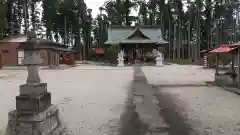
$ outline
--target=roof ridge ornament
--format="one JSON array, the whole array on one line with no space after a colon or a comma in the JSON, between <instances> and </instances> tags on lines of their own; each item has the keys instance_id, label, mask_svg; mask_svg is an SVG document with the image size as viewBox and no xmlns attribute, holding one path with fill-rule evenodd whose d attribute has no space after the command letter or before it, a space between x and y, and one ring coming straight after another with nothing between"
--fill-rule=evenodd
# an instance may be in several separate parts
<instances>
[{"instance_id":1,"label":"roof ridge ornament","mask_svg":"<svg viewBox=\"0 0 240 135\"><path fill-rule=\"evenodd\" d=\"M136 27L132 33L128 36L127 35L126 39L130 39L136 35L137 33L138 32L139 32L139 36L144 37L142 38L151 39L143 33L140 28L141 27Z\"/></svg>"}]
</instances>

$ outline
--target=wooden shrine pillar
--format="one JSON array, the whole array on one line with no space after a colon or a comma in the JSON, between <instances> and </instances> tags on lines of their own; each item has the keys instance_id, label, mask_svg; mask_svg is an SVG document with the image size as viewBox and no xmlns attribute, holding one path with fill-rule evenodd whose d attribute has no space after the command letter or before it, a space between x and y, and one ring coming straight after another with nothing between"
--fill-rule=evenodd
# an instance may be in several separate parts
<instances>
[{"instance_id":1,"label":"wooden shrine pillar","mask_svg":"<svg viewBox=\"0 0 240 135\"><path fill-rule=\"evenodd\" d=\"M232 73L232 80L234 85L237 84L237 78L235 68L235 59L234 54L233 52L231 57L232 57L231 71Z\"/></svg>"},{"instance_id":2,"label":"wooden shrine pillar","mask_svg":"<svg viewBox=\"0 0 240 135\"><path fill-rule=\"evenodd\" d=\"M238 47L237 50L238 48L237 52L238 66L238 70L237 68L238 72L238 86L240 86L239 82L240 84L240 49Z\"/></svg>"},{"instance_id":3,"label":"wooden shrine pillar","mask_svg":"<svg viewBox=\"0 0 240 135\"><path fill-rule=\"evenodd\" d=\"M235 72L235 67L234 69L235 65L235 61L234 54L232 54L231 58L232 56L232 58L231 71L234 72Z\"/></svg>"},{"instance_id":4,"label":"wooden shrine pillar","mask_svg":"<svg viewBox=\"0 0 240 135\"><path fill-rule=\"evenodd\" d=\"M219 53L217 53L216 60L216 68L215 66L216 71L215 74L218 75L219 75Z\"/></svg>"}]
</instances>

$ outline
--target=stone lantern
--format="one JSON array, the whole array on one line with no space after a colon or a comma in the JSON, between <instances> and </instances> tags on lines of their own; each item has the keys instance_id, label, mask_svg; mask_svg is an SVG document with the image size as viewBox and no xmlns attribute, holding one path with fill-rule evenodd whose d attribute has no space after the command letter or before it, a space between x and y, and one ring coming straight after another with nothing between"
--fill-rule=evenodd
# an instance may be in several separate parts
<instances>
[{"instance_id":1,"label":"stone lantern","mask_svg":"<svg viewBox=\"0 0 240 135\"><path fill-rule=\"evenodd\" d=\"M24 54L23 64L27 66L28 74L27 81L26 79L26 84L20 85L20 95L16 96L16 110L9 112L9 120L7 129L4 135L56 135L61 134L65 131L59 119L58 108L54 105L51 104L51 93L47 91L47 83L42 82L39 76L38 67L41 63L40 56L40 46L39 41L36 37L36 35L33 31L28 34L28 38L25 44L20 45L19 48L24 50Z\"/></svg>"}]
</instances>

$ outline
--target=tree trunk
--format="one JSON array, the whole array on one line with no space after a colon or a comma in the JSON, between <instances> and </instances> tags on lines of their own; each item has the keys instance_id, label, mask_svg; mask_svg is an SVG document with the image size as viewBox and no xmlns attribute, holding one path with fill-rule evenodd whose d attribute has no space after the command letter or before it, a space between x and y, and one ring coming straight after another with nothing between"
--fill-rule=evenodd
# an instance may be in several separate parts
<instances>
[{"instance_id":1,"label":"tree trunk","mask_svg":"<svg viewBox=\"0 0 240 135\"><path fill-rule=\"evenodd\" d=\"M46 38L51 40L52 39L51 30L52 29L47 28L46 33Z\"/></svg>"},{"instance_id":2,"label":"tree trunk","mask_svg":"<svg viewBox=\"0 0 240 135\"><path fill-rule=\"evenodd\" d=\"M191 25L189 20L188 23L188 59L191 59Z\"/></svg>"},{"instance_id":3,"label":"tree trunk","mask_svg":"<svg viewBox=\"0 0 240 135\"><path fill-rule=\"evenodd\" d=\"M171 21L169 19L169 38L168 36L169 42L169 55L168 53L169 57L169 61L171 58L171 44L172 46L171 42L172 44L171 39Z\"/></svg>"},{"instance_id":4,"label":"tree trunk","mask_svg":"<svg viewBox=\"0 0 240 135\"><path fill-rule=\"evenodd\" d=\"M35 9L35 5L33 2L31 5L31 11L32 23L33 31L37 30L36 29L36 23L34 22L36 22Z\"/></svg>"},{"instance_id":5,"label":"tree trunk","mask_svg":"<svg viewBox=\"0 0 240 135\"><path fill-rule=\"evenodd\" d=\"M64 16L64 45L67 45L67 18L68 17Z\"/></svg>"},{"instance_id":6,"label":"tree trunk","mask_svg":"<svg viewBox=\"0 0 240 135\"><path fill-rule=\"evenodd\" d=\"M18 4L17 9L18 19L17 24L18 26L17 33L20 33L21 29L22 20L23 18L22 19L23 16L21 11L23 3L22 4L22 0L18 0Z\"/></svg>"},{"instance_id":7,"label":"tree trunk","mask_svg":"<svg viewBox=\"0 0 240 135\"><path fill-rule=\"evenodd\" d=\"M195 58L195 62L197 62L199 60L200 56L200 17L199 8L197 8L197 32L196 36L197 40L196 47L196 51L195 54L196 52Z\"/></svg>"},{"instance_id":8,"label":"tree trunk","mask_svg":"<svg viewBox=\"0 0 240 135\"><path fill-rule=\"evenodd\" d=\"M174 36L173 49L173 60L175 60L175 56L176 44L176 24L174 22Z\"/></svg>"},{"instance_id":9,"label":"tree trunk","mask_svg":"<svg viewBox=\"0 0 240 135\"><path fill-rule=\"evenodd\" d=\"M11 34L13 33L13 0L8 0L8 16L7 14L8 17L6 18L10 19L8 21L9 30L8 33Z\"/></svg>"},{"instance_id":10,"label":"tree trunk","mask_svg":"<svg viewBox=\"0 0 240 135\"><path fill-rule=\"evenodd\" d=\"M121 0L117 0L116 2L117 6L117 24L120 25L121 25L122 22L121 17L121 13L120 15L121 11L120 13L121 7Z\"/></svg>"},{"instance_id":11,"label":"tree trunk","mask_svg":"<svg viewBox=\"0 0 240 135\"><path fill-rule=\"evenodd\" d=\"M177 56L179 61L181 58L181 23L179 23L178 28L178 41L177 45L178 43L177 48L178 46L177 51Z\"/></svg>"},{"instance_id":12,"label":"tree trunk","mask_svg":"<svg viewBox=\"0 0 240 135\"><path fill-rule=\"evenodd\" d=\"M26 34L28 31L28 7L27 3L28 5L27 0L24 0L24 19L25 29L24 33Z\"/></svg>"}]
</instances>

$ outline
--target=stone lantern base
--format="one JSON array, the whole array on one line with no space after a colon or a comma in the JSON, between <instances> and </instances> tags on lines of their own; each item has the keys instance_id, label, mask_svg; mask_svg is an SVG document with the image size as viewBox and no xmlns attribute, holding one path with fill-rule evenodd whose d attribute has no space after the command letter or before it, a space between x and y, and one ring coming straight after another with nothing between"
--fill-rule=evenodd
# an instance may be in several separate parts
<instances>
[{"instance_id":1,"label":"stone lantern base","mask_svg":"<svg viewBox=\"0 0 240 135\"><path fill-rule=\"evenodd\" d=\"M51 104L51 93L47 91L47 84L45 83L36 83L34 84L26 84L20 85L20 95L16 96L16 110L9 112L8 117L9 121L8 122L8 126L6 130L5 135L64 135L68 134L65 127L63 127L63 124L59 118L59 111L57 107L57 106Z\"/></svg>"},{"instance_id":2,"label":"stone lantern base","mask_svg":"<svg viewBox=\"0 0 240 135\"><path fill-rule=\"evenodd\" d=\"M59 118L59 114L58 109L55 105L51 105L49 108L42 112L35 114L33 114L18 116L18 112L15 110L11 112L9 112L9 117L8 126L6 130L5 135L67 135L66 129L61 122Z\"/></svg>"}]
</instances>

